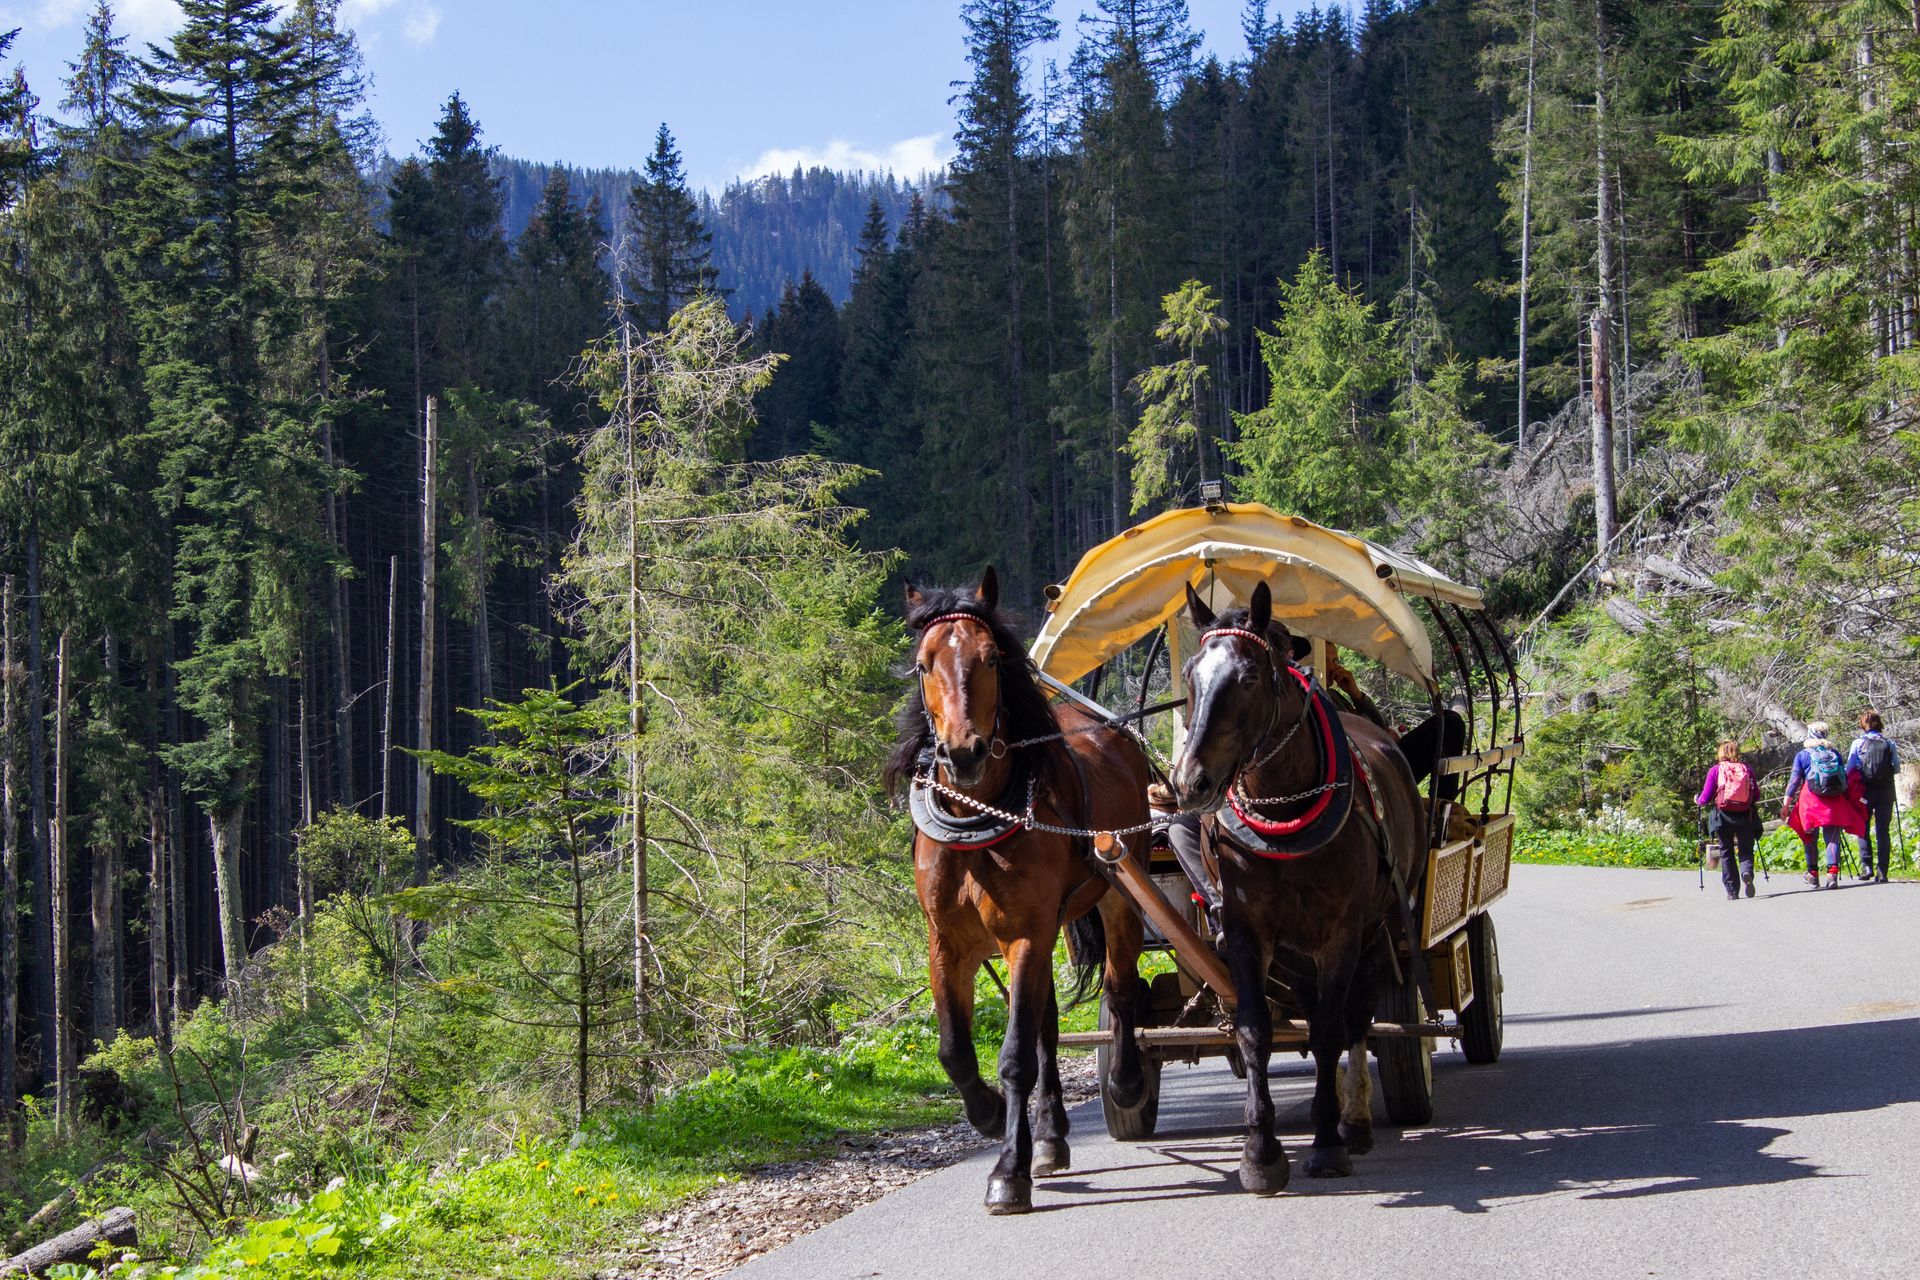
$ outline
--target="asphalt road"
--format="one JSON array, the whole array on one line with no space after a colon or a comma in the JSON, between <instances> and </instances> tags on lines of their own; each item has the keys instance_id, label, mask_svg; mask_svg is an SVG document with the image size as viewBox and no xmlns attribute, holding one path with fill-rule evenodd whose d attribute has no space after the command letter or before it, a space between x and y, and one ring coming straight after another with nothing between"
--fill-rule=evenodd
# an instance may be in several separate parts
<instances>
[{"instance_id":1,"label":"asphalt road","mask_svg":"<svg viewBox=\"0 0 1920 1280\"><path fill-rule=\"evenodd\" d=\"M1916 1275L1920 1262L1920 884L1809 891L1795 878L1775 877L1754 900L1730 903L1712 879L1702 894L1692 873L1517 866L1510 895L1494 908L1506 980L1506 1049L1499 1064L1473 1068L1451 1047L1435 1054L1436 1123L1420 1129L1387 1128L1376 1097L1376 1147L1346 1180L1310 1181L1298 1163L1310 1138L1306 1062L1275 1057L1275 1099L1295 1170L1287 1193L1260 1201L1235 1186L1243 1089L1218 1061L1167 1070L1157 1136L1143 1145L1111 1142L1094 1103L1073 1111L1073 1170L1036 1183L1035 1212L1023 1218L989 1218L979 1206L992 1156L987 1153L917 1182L733 1273L739 1280L1138 1277L1367 1275L1417 1277L1709 1276L1791 1278Z\"/></svg>"}]
</instances>

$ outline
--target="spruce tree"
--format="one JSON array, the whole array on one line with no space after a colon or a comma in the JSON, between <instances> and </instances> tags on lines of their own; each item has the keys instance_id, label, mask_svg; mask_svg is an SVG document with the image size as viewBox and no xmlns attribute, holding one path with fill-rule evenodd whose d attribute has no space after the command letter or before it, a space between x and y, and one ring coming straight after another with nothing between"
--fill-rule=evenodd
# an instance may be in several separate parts
<instances>
[{"instance_id":1,"label":"spruce tree","mask_svg":"<svg viewBox=\"0 0 1920 1280\"><path fill-rule=\"evenodd\" d=\"M627 261L624 284L641 323L654 332L665 332L672 313L699 294L716 290L718 276L711 262L711 236L687 187L681 159L667 126L662 122L640 180L630 189L627 212L634 239Z\"/></svg>"},{"instance_id":2,"label":"spruce tree","mask_svg":"<svg viewBox=\"0 0 1920 1280\"><path fill-rule=\"evenodd\" d=\"M768 351L784 356L769 386L758 396L759 421L754 452L769 459L815 452L816 438L831 439L841 377L842 343L840 317L831 299L809 271L796 285L790 281L777 313L769 320L763 340Z\"/></svg>"},{"instance_id":3,"label":"spruce tree","mask_svg":"<svg viewBox=\"0 0 1920 1280\"><path fill-rule=\"evenodd\" d=\"M294 194L308 158L299 141L299 106L309 86L298 47L270 0L184 0L181 29L144 67L135 97L150 144L141 157L137 188L122 207L121 220L145 251L134 296L164 502L174 514L176 543L172 607L189 643L177 666L179 702L195 724L165 755L210 821L224 973L232 981L247 961L241 874L242 819L259 780L261 718L271 676L292 670L297 658L305 579L326 556L314 498L328 483L310 418L273 396L262 337L297 323L296 299L266 264L275 215Z\"/></svg>"}]
</instances>

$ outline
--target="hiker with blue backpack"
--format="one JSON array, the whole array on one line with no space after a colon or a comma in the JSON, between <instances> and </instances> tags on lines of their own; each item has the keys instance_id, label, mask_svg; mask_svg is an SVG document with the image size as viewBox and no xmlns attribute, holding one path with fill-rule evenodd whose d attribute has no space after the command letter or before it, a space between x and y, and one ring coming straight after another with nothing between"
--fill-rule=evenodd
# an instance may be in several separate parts
<instances>
[{"instance_id":1,"label":"hiker with blue backpack","mask_svg":"<svg viewBox=\"0 0 1920 1280\"><path fill-rule=\"evenodd\" d=\"M1727 740L1720 744L1715 762L1708 771L1696 804L1707 809L1707 832L1719 842L1721 875L1729 900L1738 900L1744 887L1745 897L1752 898L1755 892L1753 878L1755 841L1761 829L1755 802L1759 794L1752 769L1742 759L1737 741Z\"/></svg>"},{"instance_id":2,"label":"hiker with blue backpack","mask_svg":"<svg viewBox=\"0 0 1920 1280\"><path fill-rule=\"evenodd\" d=\"M1859 773L1848 769L1846 759L1829 737L1829 725L1820 720L1808 724L1808 737L1795 757L1781 816L1802 840L1807 865L1806 882L1819 888L1816 835L1825 846L1826 888L1838 888L1842 833L1862 836L1865 830L1865 813Z\"/></svg>"},{"instance_id":3,"label":"hiker with blue backpack","mask_svg":"<svg viewBox=\"0 0 1920 1280\"><path fill-rule=\"evenodd\" d=\"M1884 721L1877 711L1870 709L1858 717L1862 733L1852 744L1848 758L1848 773L1858 775L1861 782L1867 820L1866 833L1861 840L1860 878L1881 883L1888 882L1891 852L1889 832L1895 806L1895 781L1900 765L1897 749L1884 735Z\"/></svg>"}]
</instances>

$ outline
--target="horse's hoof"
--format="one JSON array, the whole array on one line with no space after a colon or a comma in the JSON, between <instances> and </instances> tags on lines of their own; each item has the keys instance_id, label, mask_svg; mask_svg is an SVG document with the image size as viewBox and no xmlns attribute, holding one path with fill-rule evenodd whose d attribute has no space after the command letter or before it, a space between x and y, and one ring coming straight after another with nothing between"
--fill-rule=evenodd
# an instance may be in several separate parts
<instances>
[{"instance_id":1,"label":"horse's hoof","mask_svg":"<svg viewBox=\"0 0 1920 1280\"><path fill-rule=\"evenodd\" d=\"M1370 1123L1363 1125L1355 1125L1344 1122L1339 1127L1340 1137L1350 1155L1361 1156L1371 1152L1374 1144L1372 1127Z\"/></svg>"},{"instance_id":2,"label":"horse's hoof","mask_svg":"<svg viewBox=\"0 0 1920 1280\"><path fill-rule=\"evenodd\" d=\"M1353 1168L1348 1149L1344 1146L1310 1147L1305 1163L1305 1170L1310 1177L1319 1178L1344 1177L1351 1175Z\"/></svg>"},{"instance_id":3,"label":"horse's hoof","mask_svg":"<svg viewBox=\"0 0 1920 1280\"><path fill-rule=\"evenodd\" d=\"M1290 1165L1283 1151L1270 1164L1262 1165L1244 1155L1240 1165L1239 1176L1242 1189L1255 1195L1268 1196L1277 1194L1287 1187L1290 1175Z\"/></svg>"},{"instance_id":4,"label":"horse's hoof","mask_svg":"<svg viewBox=\"0 0 1920 1280\"><path fill-rule=\"evenodd\" d=\"M1035 1177L1044 1177L1067 1171L1071 1165L1071 1156L1068 1142L1063 1138L1043 1138L1035 1141L1032 1160L1032 1172Z\"/></svg>"},{"instance_id":5,"label":"horse's hoof","mask_svg":"<svg viewBox=\"0 0 1920 1280\"><path fill-rule=\"evenodd\" d=\"M1028 1213L1032 1207L1032 1179L1022 1175L996 1175L990 1177L985 1204L987 1211L996 1216Z\"/></svg>"}]
</instances>

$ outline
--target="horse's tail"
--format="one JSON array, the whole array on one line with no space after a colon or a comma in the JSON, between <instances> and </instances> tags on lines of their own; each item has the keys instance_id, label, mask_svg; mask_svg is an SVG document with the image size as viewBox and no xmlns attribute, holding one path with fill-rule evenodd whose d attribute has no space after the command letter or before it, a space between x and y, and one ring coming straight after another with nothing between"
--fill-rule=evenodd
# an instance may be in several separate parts
<instances>
[{"instance_id":1,"label":"horse's tail","mask_svg":"<svg viewBox=\"0 0 1920 1280\"><path fill-rule=\"evenodd\" d=\"M1074 984L1066 1002L1066 1008L1077 1007L1097 989L1105 962L1107 946L1104 924L1097 906L1068 923L1066 929L1068 955L1074 970Z\"/></svg>"}]
</instances>

